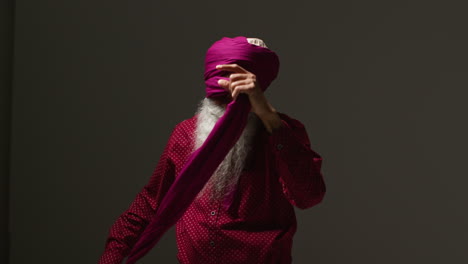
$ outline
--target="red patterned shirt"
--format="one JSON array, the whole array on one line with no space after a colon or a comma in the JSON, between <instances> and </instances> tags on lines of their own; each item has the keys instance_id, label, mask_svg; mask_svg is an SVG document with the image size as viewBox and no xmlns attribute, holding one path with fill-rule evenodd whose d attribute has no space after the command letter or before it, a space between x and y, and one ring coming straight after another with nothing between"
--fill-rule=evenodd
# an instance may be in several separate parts
<instances>
[{"instance_id":1,"label":"red patterned shirt","mask_svg":"<svg viewBox=\"0 0 468 264\"><path fill-rule=\"evenodd\" d=\"M181 264L250 264L289 264L293 261L291 254L293 238L297 225L293 206L302 209L309 208L321 202L325 194L326 188L321 170L322 158L318 153L311 149L309 138L303 124L283 113L279 113L283 125L271 134L262 126L254 141L251 155L244 170L241 174L233 203L229 210L224 210L219 202L210 202L207 195L195 200L176 224L177 258ZM122 263L151 219L163 197L179 173L188 157L193 152L197 114L176 125L153 173L148 182L137 195L130 207L120 215L110 229L104 251L98 264Z\"/></svg>"}]
</instances>

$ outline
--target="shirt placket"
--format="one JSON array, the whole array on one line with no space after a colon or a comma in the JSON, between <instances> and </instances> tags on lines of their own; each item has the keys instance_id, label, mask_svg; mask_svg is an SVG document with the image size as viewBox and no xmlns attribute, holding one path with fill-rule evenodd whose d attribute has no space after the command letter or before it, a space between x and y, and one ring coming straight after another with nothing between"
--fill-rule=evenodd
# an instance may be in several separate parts
<instances>
[{"instance_id":1,"label":"shirt placket","mask_svg":"<svg viewBox=\"0 0 468 264\"><path fill-rule=\"evenodd\" d=\"M208 235L209 239L208 245L210 254L211 255L214 262L215 263L219 263L219 248L220 250L219 243L220 243L219 238L219 223L220 203L218 202L211 202L210 205L208 215L208 222L210 226Z\"/></svg>"}]
</instances>

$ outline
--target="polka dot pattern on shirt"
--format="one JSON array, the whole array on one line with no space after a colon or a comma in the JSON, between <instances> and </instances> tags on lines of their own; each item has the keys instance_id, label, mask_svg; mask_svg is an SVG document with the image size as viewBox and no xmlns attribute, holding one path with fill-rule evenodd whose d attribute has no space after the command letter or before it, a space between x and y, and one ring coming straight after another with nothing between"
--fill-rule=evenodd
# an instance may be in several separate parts
<instances>
[{"instance_id":1,"label":"polka dot pattern on shirt","mask_svg":"<svg viewBox=\"0 0 468 264\"><path fill-rule=\"evenodd\" d=\"M176 225L177 258L181 264L239 264L271 264L275 263L288 264L292 262L291 252L293 237L296 231L297 225L293 206L303 209L311 207L321 202L326 190L321 169L322 158L318 153L311 149L310 142L304 126L299 121L279 112L283 125L271 135L263 128L254 141L252 165L241 174L232 206L226 211L219 202L212 202L206 193L193 202ZM104 251L99 261L100 264L120 263L127 256L155 212L157 207L193 151L196 116L185 120L176 125L149 181L138 194L130 206L115 222L110 228Z\"/></svg>"}]
</instances>

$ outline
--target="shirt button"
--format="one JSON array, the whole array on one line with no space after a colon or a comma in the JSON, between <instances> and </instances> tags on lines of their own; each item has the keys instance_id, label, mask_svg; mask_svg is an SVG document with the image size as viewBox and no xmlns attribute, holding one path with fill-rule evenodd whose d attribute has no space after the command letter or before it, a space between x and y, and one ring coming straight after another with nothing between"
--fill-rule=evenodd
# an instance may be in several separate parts
<instances>
[{"instance_id":1,"label":"shirt button","mask_svg":"<svg viewBox=\"0 0 468 264\"><path fill-rule=\"evenodd\" d=\"M283 145L281 144L277 144L276 147L279 151L280 150L283 148Z\"/></svg>"},{"instance_id":2,"label":"shirt button","mask_svg":"<svg viewBox=\"0 0 468 264\"><path fill-rule=\"evenodd\" d=\"M211 246L214 246L215 242L213 241L211 241L209 242Z\"/></svg>"},{"instance_id":3,"label":"shirt button","mask_svg":"<svg viewBox=\"0 0 468 264\"><path fill-rule=\"evenodd\" d=\"M211 211L211 215L215 215L216 212L215 211Z\"/></svg>"}]
</instances>

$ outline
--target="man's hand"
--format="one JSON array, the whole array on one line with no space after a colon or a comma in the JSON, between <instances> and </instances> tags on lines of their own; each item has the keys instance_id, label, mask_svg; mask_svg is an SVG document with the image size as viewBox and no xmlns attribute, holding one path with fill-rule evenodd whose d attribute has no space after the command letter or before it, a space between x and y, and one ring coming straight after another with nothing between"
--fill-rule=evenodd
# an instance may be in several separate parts
<instances>
[{"instance_id":1,"label":"man's hand","mask_svg":"<svg viewBox=\"0 0 468 264\"><path fill-rule=\"evenodd\" d=\"M244 93L248 95L252 107L252 111L262 120L269 133L272 133L273 130L281 126L281 119L274 108L270 104L264 95L262 90L256 80L256 75L248 71L242 67L236 64L222 64L215 67L220 70L234 72L229 75L229 81L225 80L219 80L218 84L222 87L230 92L234 101L240 93Z\"/></svg>"}]
</instances>

